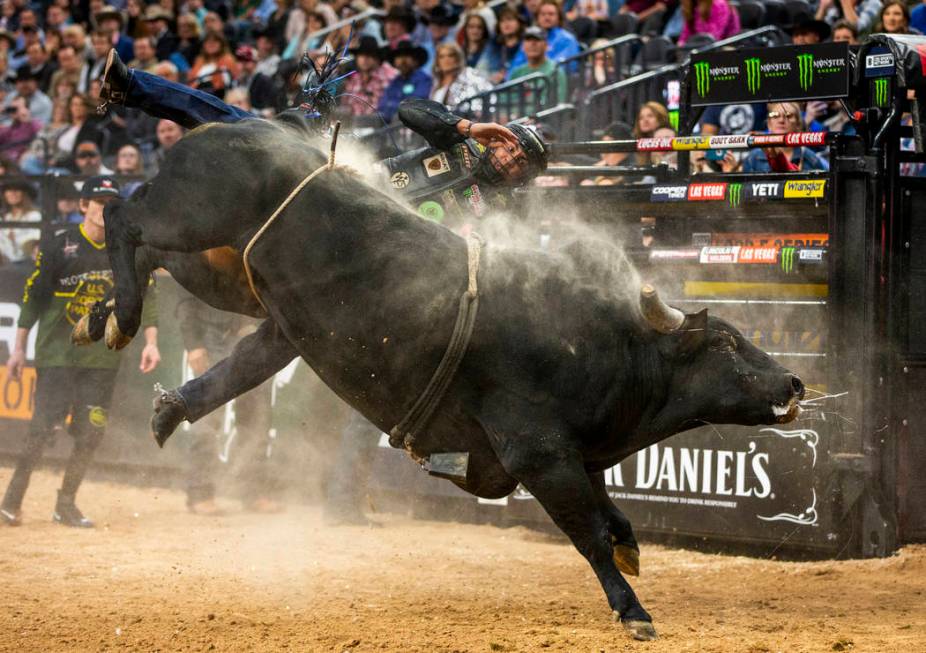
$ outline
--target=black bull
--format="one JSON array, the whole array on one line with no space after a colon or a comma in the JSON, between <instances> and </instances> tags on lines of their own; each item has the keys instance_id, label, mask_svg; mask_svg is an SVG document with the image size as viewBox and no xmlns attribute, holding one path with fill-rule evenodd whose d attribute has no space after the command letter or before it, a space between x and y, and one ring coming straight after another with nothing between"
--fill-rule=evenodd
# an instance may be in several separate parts
<instances>
[{"instance_id":1,"label":"black bull","mask_svg":"<svg viewBox=\"0 0 926 653\"><path fill-rule=\"evenodd\" d=\"M531 492L594 568L613 610L637 639L656 637L649 616L618 569L635 572L636 543L629 521L609 500L602 471L634 453L675 433L706 423L766 424L794 420L804 390L799 380L742 337L732 325L705 312L687 315L664 305L652 292L630 302L614 289L627 283L631 270L588 264L587 253L555 254L484 247L478 280L480 307L469 348L435 416L414 443L415 455L468 451L470 464L460 486L482 498L507 496L519 482ZM268 309L272 328L337 394L386 432L401 421L427 384L443 356L455 324L459 299L467 286L467 248L463 239L441 226L419 218L347 171L335 169L318 176L254 245L251 256L256 286ZM325 158L295 133L268 122L251 121L193 131L173 148L159 174L138 197L106 207L106 237L115 279L115 320L105 335L110 346L122 346L138 329L146 270L164 264L182 284L217 307L261 314L243 279L236 255L306 174L324 164ZM239 349L239 354L260 356L260 346ZM98 306L97 320L107 312Z\"/></svg>"}]
</instances>

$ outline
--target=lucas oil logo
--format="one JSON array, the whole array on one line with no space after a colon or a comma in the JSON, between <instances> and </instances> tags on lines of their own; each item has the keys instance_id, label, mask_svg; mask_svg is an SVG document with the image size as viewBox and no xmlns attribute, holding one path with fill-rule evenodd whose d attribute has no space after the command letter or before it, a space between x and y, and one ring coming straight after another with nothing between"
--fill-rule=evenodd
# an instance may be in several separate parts
<instances>
[{"instance_id":1,"label":"lucas oil logo","mask_svg":"<svg viewBox=\"0 0 926 653\"><path fill-rule=\"evenodd\" d=\"M706 61L702 61L692 64L695 71L696 90L700 98L706 97L710 91L712 81L729 81L734 79L739 75L740 71L738 66L729 66L711 67L710 63Z\"/></svg>"}]
</instances>

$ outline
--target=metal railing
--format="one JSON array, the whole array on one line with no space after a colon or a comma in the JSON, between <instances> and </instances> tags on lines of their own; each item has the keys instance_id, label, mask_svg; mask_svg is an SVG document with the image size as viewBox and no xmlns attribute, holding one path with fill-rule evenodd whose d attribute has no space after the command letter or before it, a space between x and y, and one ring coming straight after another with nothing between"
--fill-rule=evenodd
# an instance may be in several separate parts
<instances>
[{"instance_id":1,"label":"metal railing","mask_svg":"<svg viewBox=\"0 0 926 653\"><path fill-rule=\"evenodd\" d=\"M640 35L632 34L620 37L598 47L587 50L561 60L556 63L557 67L567 78L567 97L562 101L581 102L591 89L615 83L626 78L634 73L634 58L644 43Z\"/></svg>"},{"instance_id":2,"label":"metal railing","mask_svg":"<svg viewBox=\"0 0 926 653\"><path fill-rule=\"evenodd\" d=\"M506 82L489 90L464 99L453 108L453 112L479 122L494 121L503 123L534 114L553 106L565 99L559 97L558 83L545 74L539 73L532 74Z\"/></svg>"}]
</instances>

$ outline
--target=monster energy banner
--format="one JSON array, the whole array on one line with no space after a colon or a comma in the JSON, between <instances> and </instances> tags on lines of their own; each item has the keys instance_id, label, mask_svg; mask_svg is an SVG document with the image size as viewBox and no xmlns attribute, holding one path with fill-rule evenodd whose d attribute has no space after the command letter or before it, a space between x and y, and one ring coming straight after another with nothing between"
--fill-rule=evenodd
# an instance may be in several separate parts
<instances>
[{"instance_id":1,"label":"monster energy banner","mask_svg":"<svg viewBox=\"0 0 926 653\"><path fill-rule=\"evenodd\" d=\"M827 43L814 45L699 53L691 57L691 105L698 106L721 104L846 97L849 87L848 46L844 43Z\"/></svg>"}]
</instances>

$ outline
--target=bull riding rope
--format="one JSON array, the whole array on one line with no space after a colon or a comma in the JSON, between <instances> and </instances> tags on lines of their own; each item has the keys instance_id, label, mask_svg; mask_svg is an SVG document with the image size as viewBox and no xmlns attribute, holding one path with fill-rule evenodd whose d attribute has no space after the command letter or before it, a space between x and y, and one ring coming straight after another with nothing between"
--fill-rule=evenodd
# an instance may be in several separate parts
<instances>
[{"instance_id":1,"label":"bull riding rope","mask_svg":"<svg viewBox=\"0 0 926 653\"><path fill-rule=\"evenodd\" d=\"M339 120L335 124L327 163L313 171L298 184L250 240L243 253L243 263L250 290L266 313L269 315L269 311L263 301L255 286L249 260L250 253L254 245L279 216L311 181L324 172L334 170L336 147L341 124Z\"/></svg>"}]
</instances>

